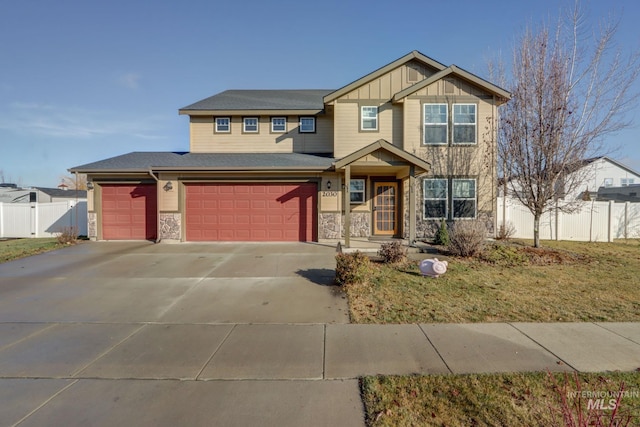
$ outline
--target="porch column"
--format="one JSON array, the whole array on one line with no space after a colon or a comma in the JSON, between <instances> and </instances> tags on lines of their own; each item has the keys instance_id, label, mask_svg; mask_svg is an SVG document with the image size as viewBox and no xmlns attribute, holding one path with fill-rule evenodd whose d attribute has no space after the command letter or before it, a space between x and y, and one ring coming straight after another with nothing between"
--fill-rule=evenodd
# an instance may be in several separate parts
<instances>
[{"instance_id":1,"label":"porch column","mask_svg":"<svg viewBox=\"0 0 640 427\"><path fill-rule=\"evenodd\" d=\"M415 166L410 164L409 173L409 245L413 245L416 239L416 206L415 185L416 181L415 176Z\"/></svg>"},{"instance_id":2,"label":"porch column","mask_svg":"<svg viewBox=\"0 0 640 427\"><path fill-rule=\"evenodd\" d=\"M344 204L345 220L344 226L345 238L345 247L350 247L350 226L351 222L350 217L350 165L346 165L345 167L344 192L343 190L344 199L343 206Z\"/></svg>"}]
</instances>

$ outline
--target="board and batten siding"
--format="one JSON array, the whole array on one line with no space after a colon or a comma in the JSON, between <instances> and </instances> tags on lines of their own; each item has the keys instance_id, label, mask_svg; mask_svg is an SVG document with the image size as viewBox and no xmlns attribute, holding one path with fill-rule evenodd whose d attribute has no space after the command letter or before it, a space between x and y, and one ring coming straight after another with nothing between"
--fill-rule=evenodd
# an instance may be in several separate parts
<instances>
[{"instance_id":1,"label":"board and batten siding","mask_svg":"<svg viewBox=\"0 0 640 427\"><path fill-rule=\"evenodd\" d=\"M231 117L231 133L214 133L214 117L190 116L190 151L196 153L214 152L219 153L225 152L270 153L278 152L285 153L295 152L304 153L330 153L333 149L333 127L332 118L322 115L316 116L316 133L298 133L299 116L287 116L287 133L271 133L271 117L278 117L276 113L272 116L259 116L259 133L243 133L243 116Z\"/></svg>"}]
</instances>

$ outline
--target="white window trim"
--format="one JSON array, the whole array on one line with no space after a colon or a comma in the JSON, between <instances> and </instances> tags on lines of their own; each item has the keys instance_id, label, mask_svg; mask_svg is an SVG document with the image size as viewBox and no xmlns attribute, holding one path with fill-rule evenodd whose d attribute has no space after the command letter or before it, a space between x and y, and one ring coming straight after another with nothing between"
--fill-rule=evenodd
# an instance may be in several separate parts
<instances>
[{"instance_id":1,"label":"white window trim","mask_svg":"<svg viewBox=\"0 0 640 427\"><path fill-rule=\"evenodd\" d=\"M243 133L259 133L259 129L260 125L258 117L244 117L243 120ZM256 122L256 130L247 130L247 120L255 120Z\"/></svg>"},{"instance_id":2,"label":"white window trim","mask_svg":"<svg viewBox=\"0 0 640 427\"><path fill-rule=\"evenodd\" d=\"M478 196L477 179L473 178L452 178L451 181L451 201L450 199L451 207L451 214L453 220L470 220L477 219L478 201ZM474 191L475 197L473 198L454 197L454 192L453 190L455 181L474 181ZM471 217L454 217L455 213L454 206L454 200L472 200L475 202L474 207L474 215Z\"/></svg>"},{"instance_id":3,"label":"white window trim","mask_svg":"<svg viewBox=\"0 0 640 427\"><path fill-rule=\"evenodd\" d=\"M353 192L351 188L349 188L350 196L349 195L350 200L350 204L362 204L365 202L366 198L365 196L366 192L366 184L365 179L350 179L350 184L354 182L361 181L362 183L362 190L354 191ZM362 200L360 201L355 201L351 200L351 194L355 194L353 193L361 193L362 195Z\"/></svg>"},{"instance_id":4,"label":"white window trim","mask_svg":"<svg viewBox=\"0 0 640 427\"><path fill-rule=\"evenodd\" d=\"M603 181L603 187L608 188L613 187L614 181L614 179L612 178L604 178Z\"/></svg>"},{"instance_id":5,"label":"white window trim","mask_svg":"<svg viewBox=\"0 0 640 427\"><path fill-rule=\"evenodd\" d=\"M375 131L379 130L378 129L379 113L377 106L361 106L360 115L360 130L364 132ZM373 118L374 121L375 119L375 127L373 128L365 128L364 125L365 116L364 113L365 109L375 109L375 118ZM373 119L369 117L365 117L371 121Z\"/></svg>"},{"instance_id":6,"label":"white window trim","mask_svg":"<svg viewBox=\"0 0 640 427\"><path fill-rule=\"evenodd\" d=\"M424 103L422 110L423 133L422 138L422 145L429 146L444 145L448 145L449 137L449 105L445 103ZM444 105L446 109L445 116L445 123L435 122L426 122L426 107L434 105ZM426 142L426 125L433 125L444 126L446 131L445 138L445 142Z\"/></svg>"},{"instance_id":7,"label":"white window trim","mask_svg":"<svg viewBox=\"0 0 640 427\"><path fill-rule=\"evenodd\" d=\"M428 220L439 220L448 218L449 210L449 180L446 178L427 178L423 180L423 219ZM445 181L445 198L426 198L426 188L425 181ZM427 200L435 200L440 201L445 200L445 213L444 217L428 217L426 214L426 209L424 209L424 205Z\"/></svg>"},{"instance_id":8,"label":"white window trim","mask_svg":"<svg viewBox=\"0 0 640 427\"><path fill-rule=\"evenodd\" d=\"M299 119L299 132L302 133L315 133L316 129L316 118L312 116L301 116ZM302 123L303 119L311 119L313 124L313 129L311 130L303 130L302 125Z\"/></svg>"},{"instance_id":9,"label":"white window trim","mask_svg":"<svg viewBox=\"0 0 640 427\"><path fill-rule=\"evenodd\" d=\"M454 103L451 113L452 129L452 133L451 137L452 141L452 144L459 145L476 145L478 142L477 128L478 114L478 108L477 104L471 103ZM475 120L473 124L474 130L474 142L455 142L455 125L468 126L472 124L468 123L455 123L455 106L463 106L465 105L474 106L474 118Z\"/></svg>"},{"instance_id":10,"label":"white window trim","mask_svg":"<svg viewBox=\"0 0 640 427\"><path fill-rule=\"evenodd\" d=\"M271 120L271 132L274 133L285 133L287 130L287 117L283 116L278 116L276 117L272 117ZM284 129L282 130L278 130L274 129L274 121L279 119L282 120L284 120Z\"/></svg>"},{"instance_id":11,"label":"white window trim","mask_svg":"<svg viewBox=\"0 0 640 427\"><path fill-rule=\"evenodd\" d=\"M218 133L230 133L231 131L231 121L230 117L216 117L215 120L215 132ZM228 129L226 130L221 130L219 129L218 120L227 120L227 125Z\"/></svg>"}]
</instances>

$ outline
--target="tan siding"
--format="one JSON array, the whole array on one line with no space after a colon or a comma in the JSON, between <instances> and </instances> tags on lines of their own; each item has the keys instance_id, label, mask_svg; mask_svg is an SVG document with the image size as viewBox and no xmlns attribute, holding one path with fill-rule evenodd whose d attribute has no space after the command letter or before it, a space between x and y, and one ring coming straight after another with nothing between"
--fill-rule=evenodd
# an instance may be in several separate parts
<instances>
[{"instance_id":1,"label":"tan siding","mask_svg":"<svg viewBox=\"0 0 640 427\"><path fill-rule=\"evenodd\" d=\"M190 125L191 137L191 152L291 152L330 153L333 148L333 130L331 118L326 116L317 116L316 121L316 133L302 134L298 132L298 116L287 116L287 133L271 133L271 116L260 116L259 121L259 133L242 133L243 126L242 117L231 117L231 133L214 133L213 117L191 117Z\"/></svg>"},{"instance_id":2,"label":"tan siding","mask_svg":"<svg viewBox=\"0 0 640 427\"><path fill-rule=\"evenodd\" d=\"M353 102L341 102L336 104L335 109L335 148L334 153L337 158L343 157L380 139L384 139L393 144L400 146L402 145L402 129L394 122L394 118L402 114L400 106L394 106L389 103L379 106L378 125L378 131L360 131L360 104ZM377 102L372 105L379 105ZM401 119L397 122L401 123Z\"/></svg>"},{"instance_id":3,"label":"tan siding","mask_svg":"<svg viewBox=\"0 0 640 427\"><path fill-rule=\"evenodd\" d=\"M158 207L161 212L177 212L179 209L179 194L178 175L162 173L159 177L158 185L160 189L158 201ZM168 181L172 181L172 189L168 191L164 191L164 187Z\"/></svg>"}]
</instances>

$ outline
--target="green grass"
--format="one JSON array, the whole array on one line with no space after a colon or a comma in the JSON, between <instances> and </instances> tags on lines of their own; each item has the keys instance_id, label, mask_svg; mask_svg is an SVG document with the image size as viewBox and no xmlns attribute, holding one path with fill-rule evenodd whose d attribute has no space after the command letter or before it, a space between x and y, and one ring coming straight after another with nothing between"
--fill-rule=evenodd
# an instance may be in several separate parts
<instances>
[{"instance_id":1,"label":"green grass","mask_svg":"<svg viewBox=\"0 0 640 427\"><path fill-rule=\"evenodd\" d=\"M561 422L563 414L571 414L576 420L579 414L588 415L588 397L583 397L580 402L570 392L597 393L618 392L623 383L627 394L617 403L618 411L615 415L619 421L631 417L630 426L636 426L640 420L640 375L635 373L574 374L516 373L508 374L410 376L364 377L361 381L361 388L366 410L367 426L542 426L565 425ZM600 415L607 426L612 416L611 410L603 410ZM562 403L562 397L567 397L566 407ZM604 403L607 407L610 400L607 396Z\"/></svg>"},{"instance_id":2,"label":"green grass","mask_svg":"<svg viewBox=\"0 0 640 427\"><path fill-rule=\"evenodd\" d=\"M545 249L535 250L523 244L498 245L487 250L481 259L448 258L449 266L447 273L436 279L423 277L418 270L417 261L398 266L373 263L367 283L344 286L349 300L351 320L355 323L450 323L515 321L536 322L599 321L640 321L640 241L632 240L612 243L544 242Z\"/></svg>"},{"instance_id":3,"label":"green grass","mask_svg":"<svg viewBox=\"0 0 640 427\"><path fill-rule=\"evenodd\" d=\"M0 241L0 263L9 261L53 250L58 249L64 246L58 242L57 238L38 238L34 239L20 239Z\"/></svg>"}]
</instances>

